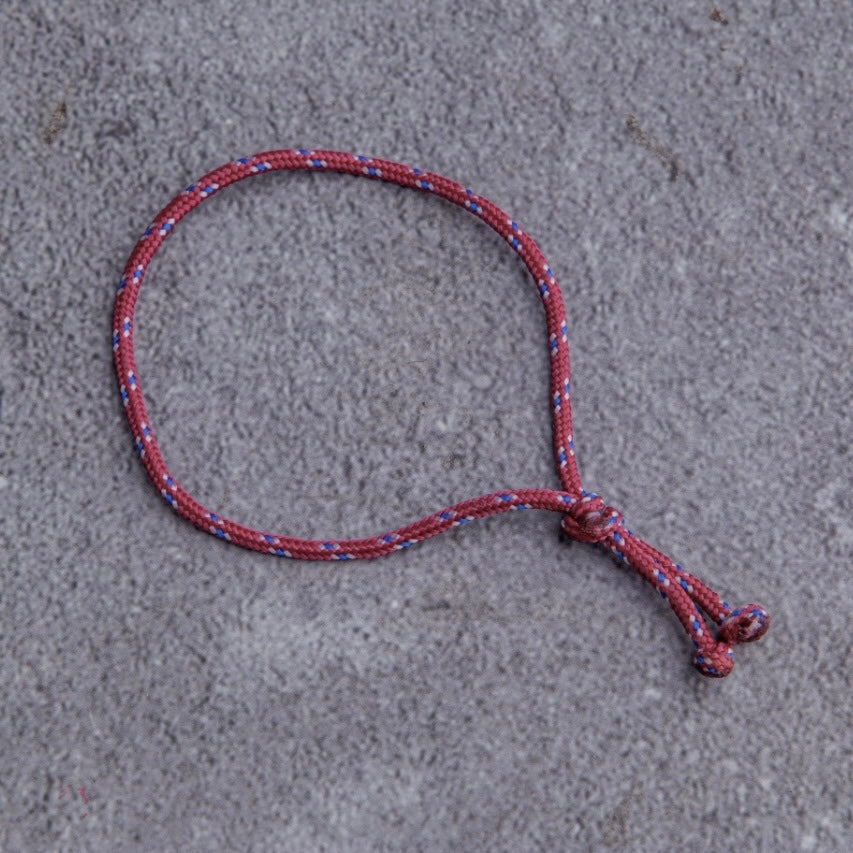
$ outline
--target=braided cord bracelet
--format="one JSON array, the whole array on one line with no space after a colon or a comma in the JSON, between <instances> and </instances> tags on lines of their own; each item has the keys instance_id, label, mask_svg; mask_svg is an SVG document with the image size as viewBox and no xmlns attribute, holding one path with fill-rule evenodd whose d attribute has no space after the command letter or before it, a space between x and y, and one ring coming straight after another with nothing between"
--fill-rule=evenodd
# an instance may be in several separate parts
<instances>
[{"instance_id":1,"label":"braided cord bracelet","mask_svg":"<svg viewBox=\"0 0 853 853\"><path fill-rule=\"evenodd\" d=\"M120 394L136 447L147 474L171 508L205 532L245 548L293 559L344 560L372 558L385 555L479 518L513 510L538 509L561 513L561 528L570 539L601 545L657 589L670 605L694 645L692 663L706 676L723 677L733 669L733 645L758 639L768 628L770 615L755 603L733 609L705 584L629 530L621 513L596 494L582 489L575 456L570 401L570 367L566 317L561 292L551 269L534 240L497 206L465 186L437 174L390 161L349 153L324 150L285 149L265 152L226 163L186 188L166 205L136 243L119 282L114 306L112 347ZM536 283L546 313L550 359L550 402L553 426L553 450L562 490L522 489L500 491L462 501L409 524L373 537L338 540L314 540L258 530L228 519L205 508L180 486L165 464L148 417L135 362L133 342L134 309L149 262L179 221L202 201L232 183L257 174L280 170L333 171L385 181L437 195L466 209L504 237L525 264ZM702 611L718 626L714 639Z\"/></svg>"}]
</instances>

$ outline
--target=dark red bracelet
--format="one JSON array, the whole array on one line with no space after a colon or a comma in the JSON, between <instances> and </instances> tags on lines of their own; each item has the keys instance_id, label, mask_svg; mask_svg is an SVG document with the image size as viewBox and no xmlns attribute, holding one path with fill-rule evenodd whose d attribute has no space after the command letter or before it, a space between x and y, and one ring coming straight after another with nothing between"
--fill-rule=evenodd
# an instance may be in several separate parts
<instances>
[{"instance_id":1,"label":"dark red bracelet","mask_svg":"<svg viewBox=\"0 0 853 853\"><path fill-rule=\"evenodd\" d=\"M573 540L600 544L654 586L669 603L694 645L693 663L705 676L726 676L733 668L732 645L758 639L768 628L770 615L756 603L733 609L711 589L628 529L621 513L581 487L572 432L569 353L566 318L561 292L553 273L534 240L496 205L468 188L442 176L394 162L355 154L324 150L286 149L265 152L224 164L185 189L160 212L135 245L119 283L115 301L112 346L121 397L136 447L148 475L171 508L207 533L246 548L283 557L316 560L350 560L383 556L478 518L509 511L537 508L562 514L561 529ZM133 329L135 304L149 262L180 220L202 201L232 183L257 174L281 170L334 171L386 181L437 195L465 208L504 237L526 265L536 283L546 313L550 359L550 403L553 426L553 452L562 489L509 489L465 500L412 523L378 535L358 539L312 540L258 530L228 519L202 506L176 482L165 464L147 414L134 358ZM715 640L701 610L718 626Z\"/></svg>"}]
</instances>

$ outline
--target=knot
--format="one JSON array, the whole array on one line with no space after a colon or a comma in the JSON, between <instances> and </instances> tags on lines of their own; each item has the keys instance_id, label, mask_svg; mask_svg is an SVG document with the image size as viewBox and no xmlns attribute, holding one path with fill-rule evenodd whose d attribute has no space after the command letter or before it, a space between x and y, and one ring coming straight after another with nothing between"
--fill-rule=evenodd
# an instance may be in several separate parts
<instances>
[{"instance_id":1,"label":"knot","mask_svg":"<svg viewBox=\"0 0 853 853\"><path fill-rule=\"evenodd\" d=\"M572 539L581 542L594 543L602 541L614 530L623 523L623 517L619 511L612 507L605 504L602 498L594 493L582 492L583 497L574 501L563 514L561 525L563 532Z\"/></svg>"},{"instance_id":2,"label":"knot","mask_svg":"<svg viewBox=\"0 0 853 853\"><path fill-rule=\"evenodd\" d=\"M733 652L731 646L724 642L718 642L709 650L698 651L693 655L692 663L704 676L720 678L727 676L732 670L734 666Z\"/></svg>"},{"instance_id":3,"label":"knot","mask_svg":"<svg viewBox=\"0 0 853 853\"><path fill-rule=\"evenodd\" d=\"M769 614L762 606L755 604L749 604L734 611L721 622L718 634L720 641L731 645L755 641L761 637L768 629L770 620Z\"/></svg>"},{"instance_id":4,"label":"knot","mask_svg":"<svg viewBox=\"0 0 853 853\"><path fill-rule=\"evenodd\" d=\"M693 656L692 663L702 674L711 677L724 677L730 673L734 665L732 646L736 644L755 641L765 633L769 626L770 616L764 608L756 604L750 604L733 611L721 621L718 633L718 641L710 647L697 650Z\"/></svg>"}]
</instances>

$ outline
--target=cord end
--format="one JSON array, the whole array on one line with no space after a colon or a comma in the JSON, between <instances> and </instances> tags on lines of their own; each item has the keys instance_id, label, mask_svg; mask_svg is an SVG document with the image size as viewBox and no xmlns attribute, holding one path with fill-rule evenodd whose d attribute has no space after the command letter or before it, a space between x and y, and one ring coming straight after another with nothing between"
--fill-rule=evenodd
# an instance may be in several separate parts
<instances>
[{"instance_id":1,"label":"cord end","mask_svg":"<svg viewBox=\"0 0 853 853\"><path fill-rule=\"evenodd\" d=\"M727 676L732 670L734 666L733 652L730 646L722 642L716 644L711 651L695 651L691 662L701 673L707 677L719 678Z\"/></svg>"},{"instance_id":2,"label":"cord end","mask_svg":"<svg viewBox=\"0 0 853 853\"><path fill-rule=\"evenodd\" d=\"M770 624L770 615L764 608L757 604L749 604L735 610L721 622L718 634L720 640L731 645L755 641L765 634Z\"/></svg>"},{"instance_id":3,"label":"cord end","mask_svg":"<svg viewBox=\"0 0 853 853\"><path fill-rule=\"evenodd\" d=\"M740 643L752 642L760 638L767 631L770 621L770 614L758 604L750 604L732 611L720 624L717 643L710 649L697 650L693 655L692 664L704 675L710 677L723 677L729 674L734 667L733 646Z\"/></svg>"}]
</instances>

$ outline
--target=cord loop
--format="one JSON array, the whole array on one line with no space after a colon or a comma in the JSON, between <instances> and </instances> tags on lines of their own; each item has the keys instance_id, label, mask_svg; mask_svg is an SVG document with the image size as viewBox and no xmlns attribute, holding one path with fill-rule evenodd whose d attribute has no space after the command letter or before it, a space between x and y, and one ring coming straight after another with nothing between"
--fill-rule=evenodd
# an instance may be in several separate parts
<instances>
[{"instance_id":1,"label":"cord loop","mask_svg":"<svg viewBox=\"0 0 853 853\"><path fill-rule=\"evenodd\" d=\"M228 162L188 186L161 210L136 243L119 282L113 312L112 350L120 395L135 446L147 474L170 508L205 532L238 546L286 558L316 560L368 559L393 553L473 520L513 510L536 509L560 513L563 532L575 541L599 543L661 593L679 620L695 649L693 663L705 676L726 676L733 666L732 645L758 639L768 628L769 616L758 604L732 611L712 589L627 529L622 514L593 493L583 491L575 455L570 394L569 346L565 310L556 277L535 241L505 211L472 189L433 172L356 153L299 148L267 151ZM503 237L532 275L546 314L553 448L561 489L516 489L470 498L395 529L364 538L315 540L259 530L218 514L201 505L171 474L160 452L143 397L134 354L134 312L142 282L152 258L183 217L211 195L240 180L278 170L341 173L392 183L439 197L466 210ZM712 637L702 612L719 626L719 641Z\"/></svg>"}]
</instances>

